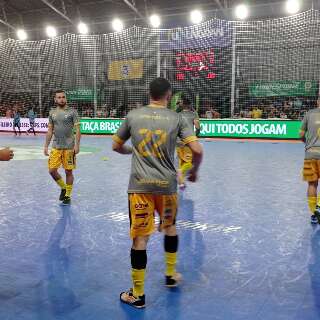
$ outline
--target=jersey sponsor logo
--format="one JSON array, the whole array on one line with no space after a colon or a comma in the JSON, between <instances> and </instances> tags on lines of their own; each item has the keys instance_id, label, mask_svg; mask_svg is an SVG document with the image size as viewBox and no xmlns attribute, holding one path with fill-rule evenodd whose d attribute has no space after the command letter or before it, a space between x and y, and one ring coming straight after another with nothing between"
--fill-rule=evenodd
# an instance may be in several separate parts
<instances>
[{"instance_id":1,"label":"jersey sponsor logo","mask_svg":"<svg viewBox=\"0 0 320 320\"><path fill-rule=\"evenodd\" d=\"M145 203L138 203L140 204L135 204L135 209L140 210L141 210L145 209L149 207L149 204L147 203L143 204Z\"/></svg>"},{"instance_id":2,"label":"jersey sponsor logo","mask_svg":"<svg viewBox=\"0 0 320 320\"><path fill-rule=\"evenodd\" d=\"M169 181L165 180L153 180L141 179L137 181L138 184L151 185L156 185L160 187L167 187L169 185Z\"/></svg>"},{"instance_id":3,"label":"jersey sponsor logo","mask_svg":"<svg viewBox=\"0 0 320 320\"><path fill-rule=\"evenodd\" d=\"M138 213L136 214L135 215L136 219L143 219L147 217L148 215L148 213Z\"/></svg>"}]
</instances>

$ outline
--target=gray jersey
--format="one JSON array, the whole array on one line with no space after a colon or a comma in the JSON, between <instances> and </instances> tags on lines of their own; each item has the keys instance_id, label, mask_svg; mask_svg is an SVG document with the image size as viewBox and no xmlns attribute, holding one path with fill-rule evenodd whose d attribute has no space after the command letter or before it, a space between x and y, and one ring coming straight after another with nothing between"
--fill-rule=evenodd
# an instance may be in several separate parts
<instances>
[{"instance_id":1,"label":"gray jersey","mask_svg":"<svg viewBox=\"0 0 320 320\"><path fill-rule=\"evenodd\" d=\"M199 119L197 118L199 118L196 112L189 110L191 111L185 110L184 109L181 113L180 112L181 116L185 118L189 126L194 130L194 121Z\"/></svg>"},{"instance_id":2,"label":"gray jersey","mask_svg":"<svg viewBox=\"0 0 320 320\"><path fill-rule=\"evenodd\" d=\"M35 122L36 114L33 110L29 110L27 114L28 117L30 122Z\"/></svg>"},{"instance_id":3,"label":"gray jersey","mask_svg":"<svg viewBox=\"0 0 320 320\"><path fill-rule=\"evenodd\" d=\"M75 140L73 130L75 125L79 124L79 119L77 111L71 108L67 107L63 109L58 107L51 110L49 114L49 124L53 126L53 132L54 136L53 143L53 148L58 149L74 149Z\"/></svg>"},{"instance_id":4,"label":"gray jersey","mask_svg":"<svg viewBox=\"0 0 320 320\"><path fill-rule=\"evenodd\" d=\"M134 110L130 112L113 138L117 143L123 143L131 137L131 141L133 146L131 173L128 191L130 193L172 194L177 192L177 183L176 172L174 164L174 155L176 143L178 137L187 143L197 140L193 131L181 115L166 108L152 107L148 106Z\"/></svg>"},{"instance_id":5,"label":"gray jersey","mask_svg":"<svg viewBox=\"0 0 320 320\"><path fill-rule=\"evenodd\" d=\"M320 159L320 109L318 108L314 109L307 112L302 122L301 129L301 130L305 132L306 143L305 144L305 159Z\"/></svg>"},{"instance_id":6,"label":"gray jersey","mask_svg":"<svg viewBox=\"0 0 320 320\"><path fill-rule=\"evenodd\" d=\"M184 110L180 112L180 115L185 119L187 123L193 131L194 133L194 121L198 119L200 119L199 118L196 112L189 110ZM184 144L179 138L177 141L177 146L183 146Z\"/></svg>"}]
</instances>

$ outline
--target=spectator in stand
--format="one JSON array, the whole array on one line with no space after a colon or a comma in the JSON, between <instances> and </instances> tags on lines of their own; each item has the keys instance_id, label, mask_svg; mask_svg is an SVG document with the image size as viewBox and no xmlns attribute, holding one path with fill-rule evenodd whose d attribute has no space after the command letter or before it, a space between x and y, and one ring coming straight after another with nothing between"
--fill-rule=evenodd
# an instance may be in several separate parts
<instances>
[{"instance_id":1,"label":"spectator in stand","mask_svg":"<svg viewBox=\"0 0 320 320\"><path fill-rule=\"evenodd\" d=\"M280 119L287 119L288 118L286 113L284 113L283 110L280 114Z\"/></svg>"},{"instance_id":2,"label":"spectator in stand","mask_svg":"<svg viewBox=\"0 0 320 320\"><path fill-rule=\"evenodd\" d=\"M206 118L208 119L212 119L213 118L213 114L212 109L211 107L210 109L206 111Z\"/></svg>"},{"instance_id":3,"label":"spectator in stand","mask_svg":"<svg viewBox=\"0 0 320 320\"><path fill-rule=\"evenodd\" d=\"M96 117L98 118L102 118L102 111L99 107L99 109L97 109Z\"/></svg>"},{"instance_id":4,"label":"spectator in stand","mask_svg":"<svg viewBox=\"0 0 320 320\"><path fill-rule=\"evenodd\" d=\"M212 109L213 120L214 119L220 119L221 118L221 114L215 109Z\"/></svg>"},{"instance_id":5,"label":"spectator in stand","mask_svg":"<svg viewBox=\"0 0 320 320\"><path fill-rule=\"evenodd\" d=\"M301 99L297 98L296 98L293 103L293 107L296 109L300 109L302 108L302 104L303 104Z\"/></svg>"},{"instance_id":6,"label":"spectator in stand","mask_svg":"<svg viewBox=\"0 0 320 320\"><path fill-rule=\"evenodd\" d=\"M6 111L6 118L12 118L13 114L11 109L9 107Z\"/></svg>"},{"instance_id":7,"label":"spectator in stand","mask_svg":"<svg viewBox=\"0 0 320 320\"><path fill-rule=\"evenodd\" d=\"M117 109L116 108L112 108L110 112L110 116L111 118L115 118L117 113Z\"/></svg>"},{"instance_id":8,"label":"spectator in stand","mask_svg":"<svg viewBox=\"0 0 320 320\"><path fill-rule=\"evenodd\" d=\"M276 108L272 107L269 112L268 117L268 118L272 118L271 119L276 117L275 109Z\"/></svg>"},{"instance_id":9,"label":"spectator in stand","mask_svg":"<svg viewBox=\"0 0 320 320\"><path fill-rule=\"evenodd\" d=\"M253 107L253 109L251 113L251 117L254 119L261 119L262 117L262 110L257 107Z\"/></svg>"}]
</instances>

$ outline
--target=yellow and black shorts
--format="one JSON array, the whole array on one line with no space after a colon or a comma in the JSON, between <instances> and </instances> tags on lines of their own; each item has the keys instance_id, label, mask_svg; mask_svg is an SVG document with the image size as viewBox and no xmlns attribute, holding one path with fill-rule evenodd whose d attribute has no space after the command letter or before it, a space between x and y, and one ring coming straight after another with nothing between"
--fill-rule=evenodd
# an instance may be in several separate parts
<instances>
[{"instance_id":1,"label":"yellow and black shorts","mask_svg":"<svg viewBox=\"0 0 320 320\"><path fill-rule=\"evenodd\" d=\"M319 180L320 176L320 160L313 159L307 160L308 159L304 160L303 173L303 180L309 182L314 182Z\"/></svg>"},{"instance_id":2,"label":"yellow and black shorts","mask_svg":"<svg viewBox=\"0 0 320 320\"><path fill-rule=\"evenodd\" d=\"M49 157L48 164L49 169L58 169L62 164L62 167L66 170L72 170L76 168L76 157L73 149L52 149Z\"/></svg>"},{"instance_id":3,"label":"yellow and black shorts","mask_svg":"<svg viewBox=\"0 0 320 320\"><path fill-rule=\"evenodd\" d=\"M189 146L183 145L185 146L180 146L176 148L177 153L179 161L179 167L183 167L181 166L185 163L192 163L193 159L193 155L191 150Z\"/></svg>"},{"instance_id":4,"label":"yellow and black shorts","mask_svg":"<svg viewBox=\"0 0 320 320\"><path fill-rule=\"evenodd\" d=\"M130 235L132 239L138 236L146 236L150 235L154 232L155 226L154 217L156 212L158 212L160 218L160 222L159 229L162 230L162 229L170 226L175 225L178 206L178 201L177 194L164 195L148 194L142 194L134 193L129 195L129 205L130 227Z\"/></svg>"}]
</instances>

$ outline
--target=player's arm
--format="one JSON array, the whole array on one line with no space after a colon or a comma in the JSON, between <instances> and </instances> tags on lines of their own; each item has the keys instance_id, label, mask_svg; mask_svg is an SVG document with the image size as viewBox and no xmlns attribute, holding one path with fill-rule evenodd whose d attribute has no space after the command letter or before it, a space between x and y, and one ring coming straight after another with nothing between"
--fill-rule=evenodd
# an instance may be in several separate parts
<instances>
[{"instance_id":1,"label":"player's arm","mask_svg":"<svg viewBox=\"0 0 320 320\"><path fill-rule=\"evenodd\" d=\"M75 110L73 110L73 121L76 134L75 135L75 140L74 153L77 154L80 152L80 145L81 135L80 124L80 120L78 114L79 113Z\"/></svg>"},{"instance_id":2,"label":"player's arm","mask_svg":"<svg viewBox=\"0 0 320 320\"><path fill-rule=\"evenodd\" d=\"M193 154L193 160L192 164L193 166L189 174L189 181L194 182L197 180L198 172L200 165L202 161L203 155L203 150L202 145L198 142L200 141L194 141L187 143Z\"/></svg>"},{"instance_id":3,"label":"player's arm","mask_svg":"<svg viewBox=\"0 0 320 320\"><path fill-rule=\"evenodd\" d=\"M195 118L197 119L194 119L194 125L197 138L200 134L200 123L199 118Z\"/></svg>"},{"instance_id":4,"label":"player's arm","mask_svg":"<svg viewBox=\"0 0 320 320\"><path fill-rule=\"evenodd\" d=\"M14 156L14 155L13 151L9 148L5 148L0 150L0 161L7 161L11 160Z\"/></svg>"},{"instance_id":5,"label":"player's arm","mask_svg":"<svg viewBox=\"0 0 320 320\"><path fill-rule=\"evenodd\" d=\"M49 156L48 148L50 144L53 134L53 121L50 112L49 117L48 130L46 136L45 144L44 149L44 155Z\"/></svg>"},{"instance_id":6,"label":"player's arm","mask_svg":"<svg viewBox=\"0 0 320 320\"><path fill-rule=\"evenodd\" d=\"M48 126L48 131L46 135L46 137L44 149L44 155L49 156L48 148L50 144L53 134L53 127L50 123Z\"/></svg>"},{"instance_id":7,"label":"player's arm","mask_svg":"<svg viewBox=\"0 0 320 320\"><path fill-rule=\"evenodd\" d=\"M303 142L306 142L305 135L305 131L301 130L300 129L300 134L299 132L300 137Z\"/></svg>"},{"instance_id":8,"label":"player's arm","mask_svg":"<svg viewBox=\"0 0 320 320\"><path fill-rule=\"evenodd\" d=\"M132 154L132 147L129 146L124 144L124 143L122 144L118 142L114 141L113 140L112 149L112 150L120 154L125 154L123 155Z\"/></svg>"},{"instance_id":9,"label":"player's arm","mask_svg":"<svg viewBox=\"0 0 320 320\"><path fill-rule=\"evenodd\" d=\"M80 123L79 123L75 125L76 134L75 135L75 143L74 150L75 154L78 154L80 150L80 144L81 136Z\"/></svg>"},{"instance_id":10,"label":"player's arm","mask_svg":"<svg viewBox=\"0 0 320 320\"><path fill-rule=\"evenodd\" d=\"M129 155L127 154L132 154L132 147L125 145L125 143L130 137L130 131L128 122L128 118L126 118L121 125L116 134L113 135L112 140L113 138L112 150L120 154Z\"/></svg>"},{"instance_id":11,"label":"player's arm","mask_svg":"<svg viewBox=\"0 0 320 320\"><path fill-rule=\"evenodd\" d=\"M307 124L307 119L308 115L307 113L304 117L304 118L302 122L299 134L302 141L305 142L306 142L306 138Z\"/></svg>"},{"instance_id":12,"label":"player's arm","mask_svg":"<svg viewBox=\"0 0 320 320\"><path fill-rule=\"evenodd\" d=\"M193 130L188 125L183 118L182 116L180 119L179 135L185 145L189 146L193 154L193 167L190 172L189 175L189 181L194 182L197 180L198 172L203 156L203 149L197 138L194 134Z\"/></svg>"}]
</instances>

